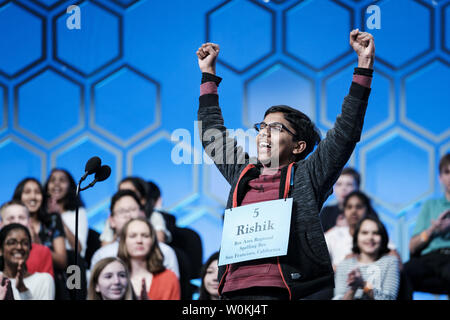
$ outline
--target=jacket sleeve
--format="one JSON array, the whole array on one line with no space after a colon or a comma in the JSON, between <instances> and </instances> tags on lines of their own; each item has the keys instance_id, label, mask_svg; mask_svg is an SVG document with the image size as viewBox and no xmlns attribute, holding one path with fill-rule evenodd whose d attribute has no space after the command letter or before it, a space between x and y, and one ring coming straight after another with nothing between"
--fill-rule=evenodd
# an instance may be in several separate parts
<instances>
[{"instance_id":1,"label":"jacket sleeve","mask_svg":"<svg viewBox=\"0 0 450 320\"><path fill-rule=\"evenodd\" d=\"M249 163L249 155L243 150L241 146L238 146L235 138L230 138L227 129L224 125L224 122L221 110L219 106L219 100L217 92L213 93L203 93L199 99L198 122L200 138L204 149L207 155L212 159L219 170L228 182L232 185L235 178L244 166ZM218 77L204 73L202 79L202 83L215 82L217 86L221 79Z\"/></svg>"},{"instance_id":2,"label":"jacket sleeve","mask_svg":"<svg viewBox=\"0 0 450 320\"><path fill-rule=\"evenodd\" d=\"M337 116L334 127L327 132L326 137L318 145L316 149L306 160L306 165L314 190L315 195L319 202L320 207L318 209L320 212L320 208L331 192L332 186L336 181L345 165L348 161L357 143L360 139L369 95L371 89L354 82L353 81L349 93L344 99L341 114Z\"/></svg>"}]
</instances>

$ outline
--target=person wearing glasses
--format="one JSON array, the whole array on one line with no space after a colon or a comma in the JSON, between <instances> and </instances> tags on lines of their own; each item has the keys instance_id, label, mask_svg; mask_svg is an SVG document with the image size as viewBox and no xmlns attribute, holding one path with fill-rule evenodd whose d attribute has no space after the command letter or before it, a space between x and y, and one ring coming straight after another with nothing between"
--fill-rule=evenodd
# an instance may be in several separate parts
<instances>
[{"instance_id":1,"label":"person wearing glasses","mask_svg":"<svg viewBox=\"0 0 450 320\"><path fill-rule=\"evenodd\" d=\"M47 273L36 272L32 274L29 273L26 266L26 262L29 256L32 243L31 235L27 227L21 224L16 223L12 223L3 227L0 232L0 254L1 258L0 265L0 278L5 279L9 279L10 285L12 289L14 300L53 300L55 296L55 288L53 279L51 275Z\"/></svg>"},{"instance_id":2,"label":"person wearing glasses","mask_svg":"<svg viewBox=\"0 0 450 320\"><path fill-rule=\"evenodd\" d=\"M111 200L110 211L110 217L108 218L109 226L113 229L114 235L114 240L113 242L98 249L94 254L91 261L91 266L95 266L97 262L104 258L117 256L119 247L120 234L123 227L126 223L132 219L140 217L145 217L145 213L138 196L132 190L120 190L114 194ZM172 270L179 278L179 267L175 252L172 248L164 243L159 243L160 248L164 256L164 265L166 268Z\"/></svg>"},{"instance_id":3,"label":"person wearing glasses","mask_svg":"<svg viewBox=\"0 0 450 320\"><path fill-rule=\"evenodd\" d=\"M263 121L255 125L256 130L257 158L253 159L238 146L236 140L228 137L218 98L218 87L222 79L216 75L216 62L220 49L218 44L205 43L197 50L198 62L202 75L198 115L201 139L204 148L231 187L226 209L291 197L293 201L288 245L286 255L237 262L219 266L218 277L220 299L240 300L249 299L291 300L306 299L331 299L333 295L334 275L319 216L322 207L360 138L371 85L375 52L374 41L372 34L356 30L350 32L350 44L358 56L358 66L355 70L349 93L343 101L342 113L338 116L333 129L329 130L325 139L321 140L319 131L307 115L292 107L284 105L272 106L265 112ZM275 210L270 214L274 215L279 211Z\"/></svg>"}]
</instances>

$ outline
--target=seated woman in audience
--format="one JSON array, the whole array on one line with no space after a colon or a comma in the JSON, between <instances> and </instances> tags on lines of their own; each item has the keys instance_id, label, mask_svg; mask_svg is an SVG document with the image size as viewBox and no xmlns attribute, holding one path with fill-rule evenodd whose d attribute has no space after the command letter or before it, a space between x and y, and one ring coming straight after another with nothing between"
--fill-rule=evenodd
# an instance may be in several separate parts
<instances>
[{"instance_id":1,"label":"seated woman in audience","mask_svg":"<svg viewBox=\"0 0 450 320\"><path fill-rule=\"evenodd\" d=\"M362 191L354 191L346 196L343 203L344 210L344 214L346 221L346 225L336 226L325 233L325 237L334 271L335 269L346 257L348 255L352 253L352 241L355 230L358 223L364 216L370 216L379 217L372 206L369 198ZM398 254L395 250L395 246L391 243L389 243L389 248L394 250L393 253Z\"/></svg>"},{"instance_id":2,"label":"seated woman in audience","mask_svg":"<svg viewBox=\"0 0 450 320\"><path fill-rule=\"evenodd\" d=\"M201 272L201 284L200 291L199 300L219 300L218 285L219 285L218 278L218 266L219 252L214 252L216 253L212 254L203 266Z\"/></svg>"},{"instance_id":3,"label":"seated woman in audience","mask_svg":"<svg viewBox=\"0 0 450 320\"><path fill-rule=\"evenodd\" d=\"M28 228L20 224L12 223L2 228L0 232L0 251L2 258L0 265L0 270L4 276L10 280L15 300L53 300L55 296L55 290L53 278L50 274L37 272L31 275L27 270L26 263L29 256L32 240Z\"/></svg>"},{"instance_id":4,"label":"seated woman in audience","mask_svg":"<svg viewBox=\"0 0 450 320\"><path fill-rule=\"evenodd\" d=\"M93 268L88 291L88 300L133 300L133 293L130 279L126 264L120 259L113 257L101 259Z\"/></svg>"},{"instance_id":5,"label":"seated woman in audience","mask_svg":"<svg viewBox=\"0 0 450 320\"><path fill-rule=\"evenodd\" d=\"M135 294L141 299L160 300L180 300L180 285L177 277L172 271L165 268L163 264L163 257L156 237L156 233L151 224L144 218L137 218L129 221L123 228L120 239L118 257L126 263L131 275L131 280Z\"/></svg>"},{"instance_id":6,"label":"seated woman in audience","mask_svg":"<svg viewBox=\"0 0 450 320\"><path fill-rule=\"evenodd\" d=\"M116 257L118 253L120 235L124 225L130 220L134 218L145 217L143 210L138 197L132 190L120 190L115 193L111 199L110 210L110 215L108 219L108 225L112 227L113 233L113 242L103 246L94 253L91 261L92 267L100 260L107 257ZM163 263L165 267L171 270L179 277L179 264L175 252L171 247L164 243L158 243L164 257Z\"/></svg>"},{"instance_id":7,"label":"seated woman in audience","mask_svg":"<svg viewBox=\"0 0 450 320\"><path fill-rule=\"evenodd\" d=\"M30 230L32 235L38 235L33 237L34 242L47 246L51 250L53 263L54 267L64 271L67 265L67 257L65 245L65 235L62 220L59 214L46 212L44 202L44 191L42 186L39 181L33 178L24 178L16 187L13 196L13 201L21 201L28 209L30 216Z\"/></svg>"},{"instance_id":8,"label":"seated woman in audience","mask_svg":"<svg viewBox=\"0 0 450 320\"><path fill-rule=\"evenodd\" d=\"M78 251L81 257L83 257L86 250L88 231L88 223L87 214L80 196L76 196L76 190L77 186L75 181L69 172L63 169L55 168L51 172L44 188L46 197L44 204L46 204L48 212L60 214L63 224L66 240L66 250L75 250L75 211L77 206L79 207L78 222Z\"/></svg>"},{"instance_id":9,"label":"seated woman in audience","mask_svg":"<svg viewBox=\"0 0 450 320\"><path fill-rule=\"evenodd\" d=\"M30 230L30 216L27 207L20 201L13 200L3 204L0 208L0 215L1 219L0 228L9 224L18 223L23 225L28 228L32 237L32 242L28 259L27 258L26 265L27 269L30 274L37 272L44 272L49 273L53 278L54 273L51 250L48 247L35 242L33 238L33 234Z\"/></svg>"},{"instance_id":10,"label":"seated woman in audience","mask_svg":"<svg viewBox=\"0 0 450 320\"><path fill-rule=\"evenodd\" d=\"M357 224L353 238L353 253L356 255L346 259L337 267L335 275L335 292L333 300L355 300L359 299L380 300L396 300L399 288L400 280L399 259L394 255L389 254L388 241L389 241L387 232L382 222L377 218L373 216L366 216Z\"/></svg>"}]
</instances>

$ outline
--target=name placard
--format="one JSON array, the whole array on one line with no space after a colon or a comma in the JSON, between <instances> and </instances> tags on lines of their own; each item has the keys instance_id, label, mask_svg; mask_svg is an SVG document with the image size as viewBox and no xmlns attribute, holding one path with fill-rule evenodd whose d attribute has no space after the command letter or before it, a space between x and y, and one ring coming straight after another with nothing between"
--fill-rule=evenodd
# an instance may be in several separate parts
<instances>
[{"instance_id":1,"label":"name placard","mask_svg":"<svg viewBox=\"0 0 450 320\"><path fill-rule=\"evenodd\" d=\"M261 202L225 210L224 222L219 261L218 266L222 265L246 261L277 256L287 255L293 199L291 198Z\"/></svg>"}]
</instances>

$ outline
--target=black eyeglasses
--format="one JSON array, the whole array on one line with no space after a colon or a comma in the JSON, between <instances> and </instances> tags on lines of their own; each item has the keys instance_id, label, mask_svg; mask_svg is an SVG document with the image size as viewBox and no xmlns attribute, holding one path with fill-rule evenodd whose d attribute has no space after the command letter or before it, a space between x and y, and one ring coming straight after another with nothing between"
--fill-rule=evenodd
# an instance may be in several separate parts
<instances>
[{"instance_id":1,"label":"black eyeglasses","mask_svg":"<svg viewBox=\"0 0 450 320\"><path fill-rule=\"evenodd\" d=\"M277 132L282 132L280 131L284 130L293 136L296 137L296 134L295 134L283 124L278 122L275 122L268 124L264 122L259 122L261 123L257 123L254 125L254 129L258 132L260 132L260 130L269 129L272 131L273 130Z\"/></svg>"}]
</instances>

